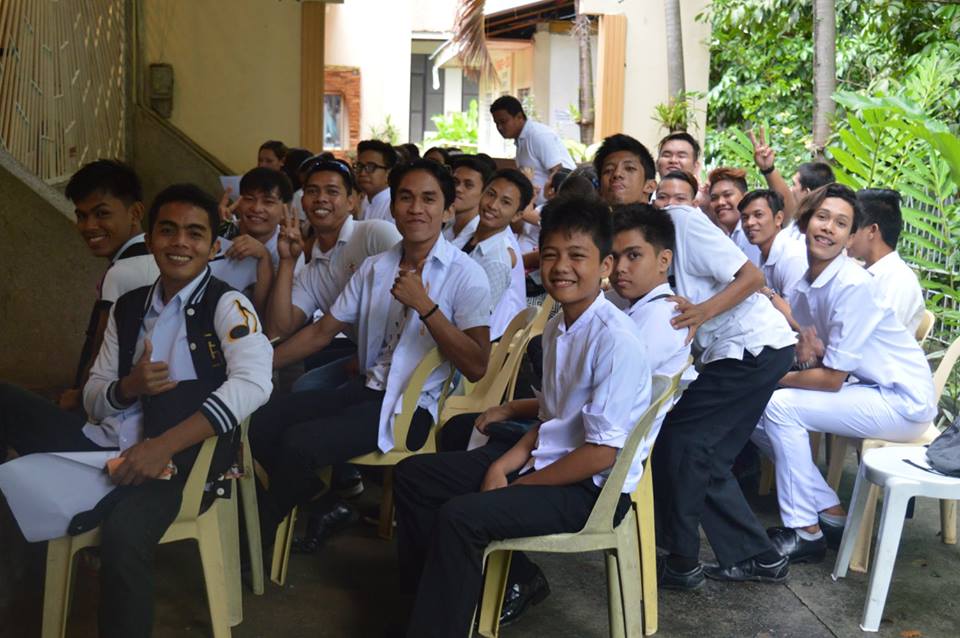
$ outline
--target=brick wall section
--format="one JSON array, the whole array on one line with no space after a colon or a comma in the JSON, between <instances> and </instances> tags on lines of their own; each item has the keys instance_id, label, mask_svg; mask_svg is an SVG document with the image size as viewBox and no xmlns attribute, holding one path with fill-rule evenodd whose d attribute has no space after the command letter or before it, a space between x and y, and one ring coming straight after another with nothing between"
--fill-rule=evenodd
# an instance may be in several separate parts
<instances>
[{"instance_id":1,"label":"brick wall section","mask_svg":"<svg viewBox=\"0 0 960 638\"><path fill-rule=\"evenodd\" d=\"M325 82L324 91L328 94L341 94L347 111L348 127L348 150L352 152L356 147L361 138L360 122L361 114L361 77L359 68L354 67L336 66L327 65L325 69ZM336 156L346 158L346 153L341 151L333 151Z\"/></svg>"}]
</instances>

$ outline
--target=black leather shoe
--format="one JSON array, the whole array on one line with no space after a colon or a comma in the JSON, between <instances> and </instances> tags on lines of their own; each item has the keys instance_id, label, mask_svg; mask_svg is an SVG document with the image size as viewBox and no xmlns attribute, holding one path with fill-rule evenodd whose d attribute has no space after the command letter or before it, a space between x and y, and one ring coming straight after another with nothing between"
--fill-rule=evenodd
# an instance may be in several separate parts
<instances>
[{"instance_id":1,"label":"black leather shoe","mask_svg":"<svg viewBox=\"0 0 960 638\"><path fill-rule=\"evenodd\" d=\"M510 583L507 587L499 621L501 627L514 623L530 605L536 605L543 601L550 593L549 585L541 570L537 568L536 573L527 583Z\"/></svg>"},{"instance_id":2,"label":"black leather shoe","mask_svg":"<svg viewBox=\"0 0 960 638\"><path fill-rule=\"evenodd\" d=\"M821 529L824 535L826 542L826 546L831 549L835 550L839 549L844 529L844 526L830 524L821 519L819 523Z\"/></svg>"},{"instance_id":3,"label":"black leather shoe","mask_svg":"<svg viewBox=\"0 0 960 638\"><path fill-rule=\"evenodd\" d=\"M364 492L364 486L361 473L354 465L348 464L342 464L334 467L332 475L331 488L334 494L342 498L352 498L358 496Z\"/></svg>"},{"instance_id":4,"label":"black leather shoe","mask_svg":"<svg viewBox=\"0 0 960 638\"><path fill-rule=\"evenodd\" d=\"M657 562L658 585L660 588L681 591L690 591L698 589L704 585L705 581L703 566L699 564L694 568L687 572L683 572L675 571L669 567L666 560L662 559Z\"/></svg>"},{"instance_id":5,"label":"black leather shoe","mask_svg":"<svg viewBox=\"0 0 960 638\"><path fill-rule=\"evenodd\" d=\"M819 563L823 561L827 547L827 542L824 537L814 540L807 540L800 538L795 529L783 527L772 527L767 530L767 534L778 553L788 559L792 563Z\"/></svg>"},{"instance_id":6,"label":"black leather shoe","mask_svg":"<svg viewBox=\"0 0 960 638\"><path fill-rule=\"evenodd\" d=\"M755 558L751 558L722 569L719 565L706 565L703 570L706 577L720 581L745 582L762 582L777 583L784 582L789 574L789 561L786 557L769 566L759 563Z\"/></svg>"},{"instance_id":7,"label":"black leather shoe","mask_svg":"<svg viewBox=\"0 0 960 638\"><path fill-rule=\"evenodd\" d=\"M313 514L309 517L306 528L306 534L302 537L295 538L292 543L291 550L293 554L312 554L318 551L325 541L334 534L348 526L355 518L355 513L353 509L343 504L338 504L322 515Z\"/></svg>"}]
</instances>

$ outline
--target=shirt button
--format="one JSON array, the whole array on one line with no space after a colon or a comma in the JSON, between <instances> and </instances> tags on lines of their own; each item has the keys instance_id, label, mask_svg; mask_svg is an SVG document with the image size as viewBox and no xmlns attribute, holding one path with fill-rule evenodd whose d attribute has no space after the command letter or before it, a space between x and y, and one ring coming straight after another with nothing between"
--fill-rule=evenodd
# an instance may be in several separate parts
<instances>
[{"instance_id":1,"label":"shirt button","mask_svg":"<svg viewBox=\"0 0 960 638\"><path fill-rule=\"evenodd\" d=\"M195 351L197 347L196 344L196 343L191 342L189 345L189 347L191 351Z\"/></svg>"},{"instance_id":2,"label":"shirt button","mask_svg":"<svg viewBox=\"0 0 960 638\"><path fill-rule=\"evenodd\" d=\"M192 316L195 314L195 310L193 308L189 308L185 311L188 316Z\"/></svg>"},{"instance_id":3,"label":"shirt button","mask_svg":"<svg viewBox=\"0 0 960 638\"><path fill-rule=\"evenodd\" d=\"M221 487L216 490L217 495L222 497L223 496L225 495L225 491L224 488Z\"/></svg>"}]
</instances>

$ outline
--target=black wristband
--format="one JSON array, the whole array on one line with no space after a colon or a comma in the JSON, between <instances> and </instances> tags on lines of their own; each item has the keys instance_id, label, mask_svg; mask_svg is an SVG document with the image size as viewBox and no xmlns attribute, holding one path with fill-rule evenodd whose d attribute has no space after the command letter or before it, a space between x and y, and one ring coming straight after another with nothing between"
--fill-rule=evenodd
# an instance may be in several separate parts
<instances>
[{"instance_id":1,"label":"black wristband","mask_svg":"<svg viewBox=\"0 0 960 638\"><path fill-rule=\"evenodd\" d=\"M429 310L426 314L420 315L420 319L421 321L425 321L439 309L439 305L435 304L433 308Z\"/></svg>"},{"instance_id":2,"label":"black wristband","mask_svg":"<svg viewBox=\"0 0 960 638\"><path fill-rule=\"evenodd\" d=\"M770 168L760 170L761 175L766 176L770 175L770 174L776 170L775 166L768 167Z\"/></svg>"}]
</instances>

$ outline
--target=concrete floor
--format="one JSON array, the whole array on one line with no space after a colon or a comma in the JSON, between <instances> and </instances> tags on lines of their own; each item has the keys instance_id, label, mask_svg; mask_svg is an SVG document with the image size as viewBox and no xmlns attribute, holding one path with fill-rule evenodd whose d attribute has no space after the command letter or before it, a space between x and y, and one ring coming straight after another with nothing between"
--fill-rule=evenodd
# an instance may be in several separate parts
<instances>
[{"instance_id":1,"label":"concrete floor","mask_svg":"<svg viewBox=\"0 0 960 638\"><path fill-rule=\"evenodd\" d=\"M394 612L396 560L393 544L377 539L374 527L359 523L330 540L316 555L293 557L287 586L281 589L269 582L266 595L258 597L244 589L244 622L232 630L235 638L311 637L380 637ZM831 550L822 564L794 566L789 582L783 585L737 585L708 582L703 589L693 593L660 592L660 637L687 637L811 638L861 636L858 626L865 596L866 575L854 574L837 584L829 578L835 555ZM914 519L907 522L879 636L907 638L954 638L960 635L960 576L959 547L940 544L938 507L934 501L920 501ZM541 637L582 638L608 636L603 558L598 554L576 556L534 555L552 586L552 595L503 632L505 638ZM210 635L198 556L192 543L180 543L161 547L158 562L156 638L202 637ZM42 547L28 547L7 519L0 522L0 636L22 638L38 636L42 601ZM96 636L96 576L91 567L80 566L68 637L84 638ZM776 501L770 497L752 499L765 524L776 524ZM374 509L378 490L373 486L356 504L361 509ZM850 465L842 494L848 497L853 469ZM705 543L703 557L712 557Z\"/></svg>"}]
</instances>

